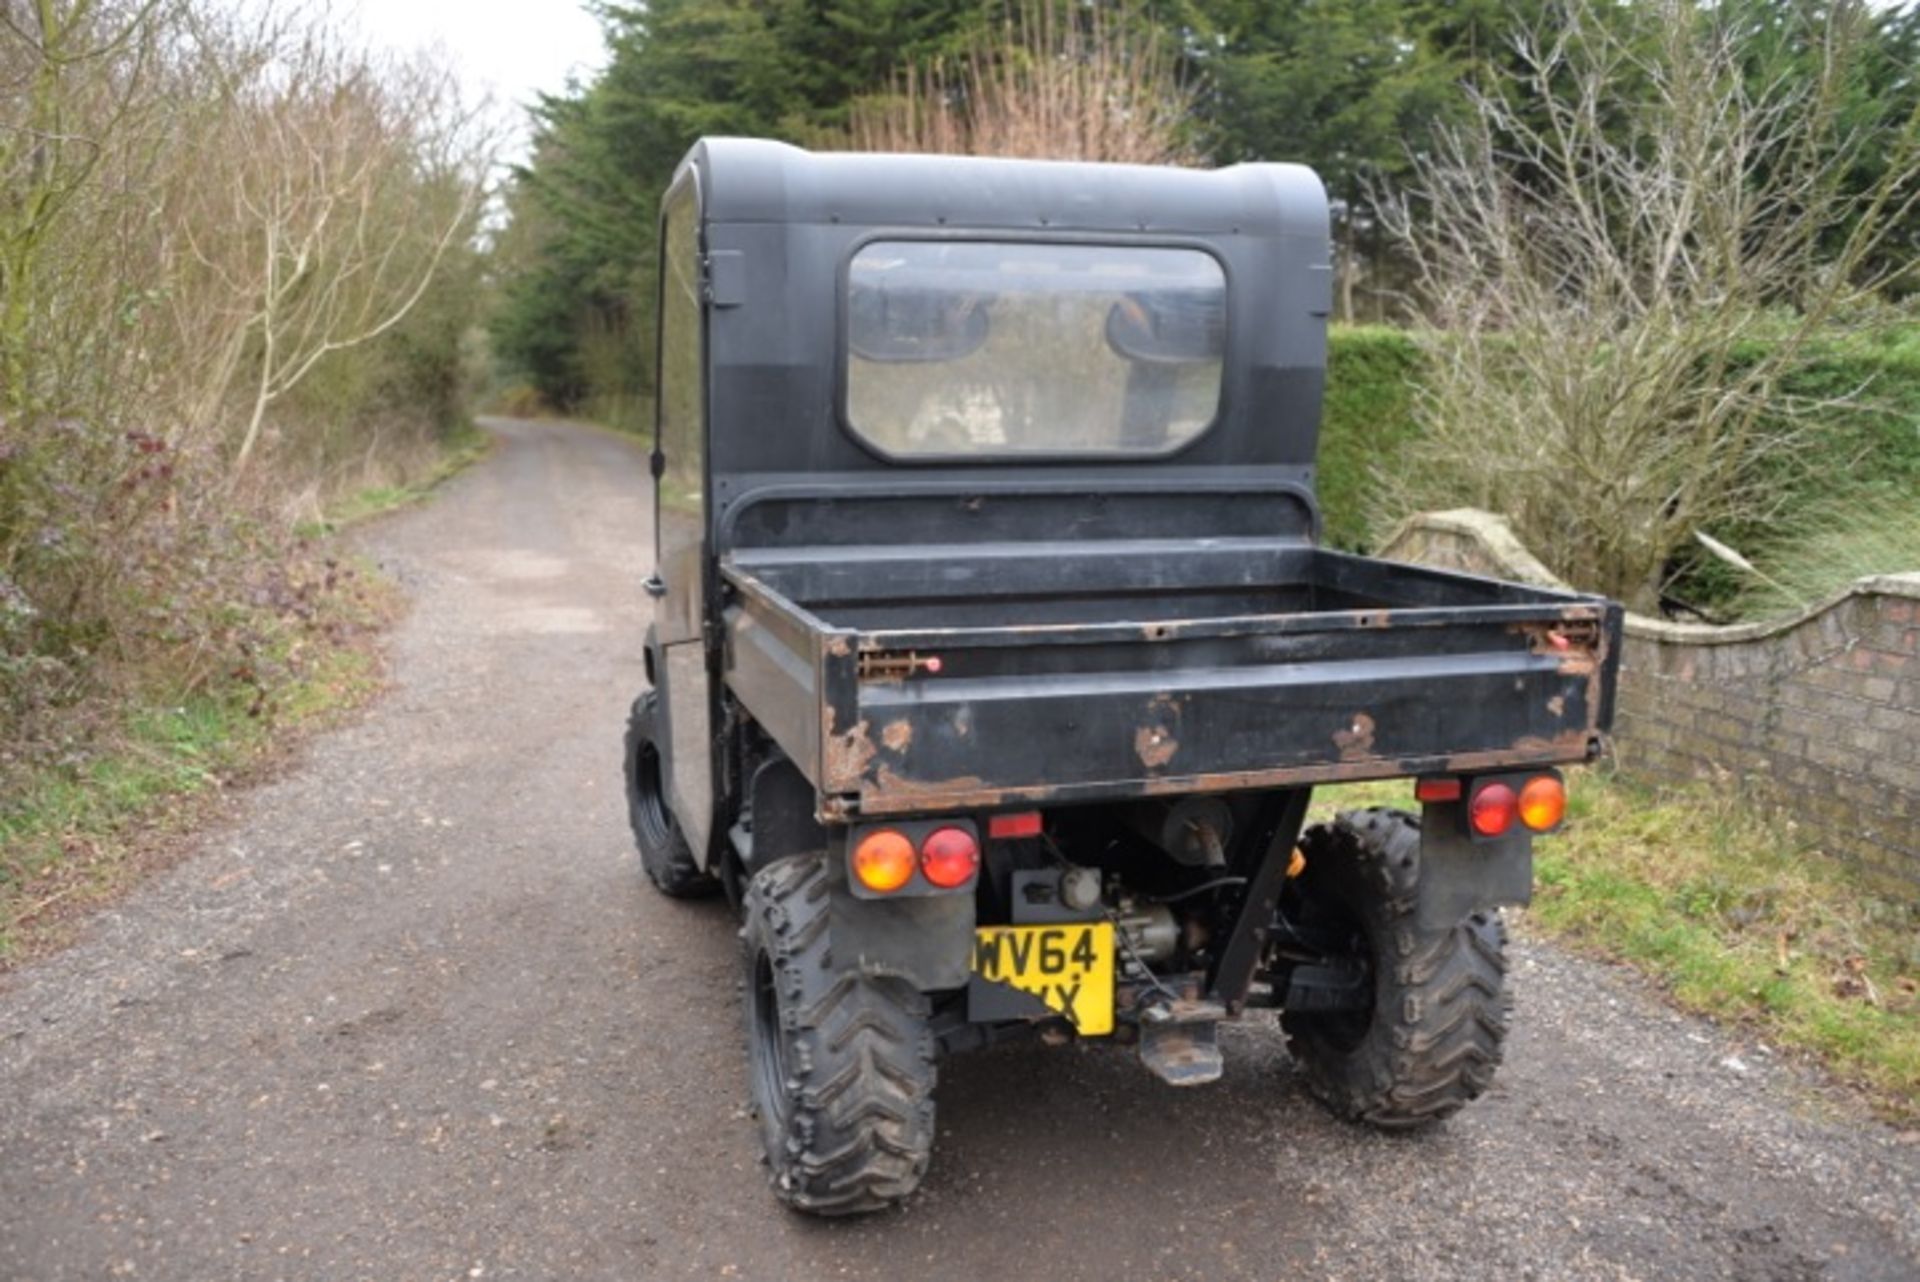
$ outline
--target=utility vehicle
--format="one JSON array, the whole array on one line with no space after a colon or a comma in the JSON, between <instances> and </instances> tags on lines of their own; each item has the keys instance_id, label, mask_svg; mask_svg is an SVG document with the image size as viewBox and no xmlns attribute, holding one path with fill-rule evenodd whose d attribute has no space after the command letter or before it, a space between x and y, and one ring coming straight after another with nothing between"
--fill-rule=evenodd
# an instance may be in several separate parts
<instances>
[{"instance_id":1,"label":"utility vehicle","mask_svg":"<svg viewBox=\"0 0 1920 1282\"><path fill-rule=\"evenodd\" d=\"M1486 1089L1509 1023L1498 906L1529 899L1532 835L1558 826L1565 801L1559 767L1601 755L1612 720L1622 611L1610 601L1373 559L1321 547L1314 477L1331 283L1328 202L1314 173L1292 164L1245 164L1217 171L930 156L815 154L767 141L710 138L692 148L664 199L659 236L654 614L625 748L630 815L646 873L671 897L725 891L742 917L748 1076L774 1192L790 1206L827 1215L875 1210L912 1193L930 1163L937 1061L1018 1034L1115 1042L1171 1085L1205 1084L1222 1074L1218 1023L1275 1007L1299 1072L1339 1115L1397 1129L1443 1119ZM1306 826L1314 785L1406 778L1417 813L1373 808Z\"/></svg>"}]
</instances>

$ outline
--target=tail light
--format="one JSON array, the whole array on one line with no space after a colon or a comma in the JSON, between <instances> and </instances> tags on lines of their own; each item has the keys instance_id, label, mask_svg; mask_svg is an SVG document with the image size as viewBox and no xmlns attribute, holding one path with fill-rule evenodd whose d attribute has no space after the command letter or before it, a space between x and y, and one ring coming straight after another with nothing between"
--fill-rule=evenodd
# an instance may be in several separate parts
<instances>
[{"instance_id":1,"label":"tail light","mask_svg":"<svg viewBox=\"0 0 1920 1282\"><path fill-rule=\"evenodd\" d=\"M956 827L942 827L929 834L922 844L920 855L921 870L929 883L942 889L955 889L967 883L976 873L980 864L980 849L977 841L971 833Z\"/></svg>"},{"instance_id":2,"label":"tail light","mask_svg":"<svg viewBox=\"0 0 1920 1282\"><path fill-rule=\"evenodd\" d=\"M913 878L916 862L914 844L905 834L893 829L878 829L865 835L855 848L852 860L853 872L862 885L872 892L886 894L899 890Z\"/></svg>"},{"instance_id":3,"label":"tail light","mask_svg":"<svg viewBox=\"0 0 1920 1282\"><path fill-rule=\"evenodd\" d=\"M1565 814L1566 796L1564 784L1557 772L1530 775L1519 774L1480 779L1473 782L1466 803L1467 822L1473 834L1481 838L1502 837L1517 827L1536 833L1548 832L1559 826Z\"/></svg>"},{"instance_id":4,"label":"tail light","mask_svg":"<svg viewBox=\"0 0 1920 1282\"><path fill-rule=\"evenodd\" d=\"M1518 804L1519 816L1526 827L1536 832L1545 832L1557 827L1564 817L1566 802L1565 788L1561 780L1551 775L1543 775L1528 780L1519 793Z\"/></svg>"},{"instance_id":5,"label":"tail light","mask_svg":"<svg viewBox=\"0 0 1920 1282\"><path fill-rule=\"evenodd\" d=\"M1505 833L1514 823L1518 808L1518 799L1513 789L1505 783L1494 781L1482 784L1472 795L1468 807L1469 823L1475 833L1484 837L1496 837Z\"/></svg>"},{"instance_id":6,"label":"tail light","mask_svg":"<svg viewBox=\"0 0 1920 1282\"><path fill-rule=\"evenodd\" d=\"M848 883L855 896L863 898L890 897L904 898L965 891L976 881L983 863L982 837L974 819L956 818L908 819L869 828L857 827L848 837Z\"/></svg>"}]
</instances>

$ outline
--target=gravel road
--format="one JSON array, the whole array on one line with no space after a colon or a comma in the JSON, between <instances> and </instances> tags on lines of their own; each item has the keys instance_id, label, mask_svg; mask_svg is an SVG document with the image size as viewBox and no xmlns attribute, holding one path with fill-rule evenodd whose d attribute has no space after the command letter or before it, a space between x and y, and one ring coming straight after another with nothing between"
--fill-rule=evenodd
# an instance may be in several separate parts
<instances>
[{"instance_id":1,"label":"gravel road","mask_svg":"<svg viewBox=\"0 0 1920 1282\"><path fill-rule=\"evenodd\" d=\"M298 767L248 795L191 858L98 917L75 947L14 974L0 986L0 1279L925 1278L1557 1278L1920 1279L1920 1146L1756 1047L1668 1010L1633 977L1522 939L1514 972L1518 1025L1498 1087L1473 1109L1426 1135L1388 1138L1332 1122L1305 1096L1271 1023L1232 1029L1225 1082L1188 1093L1163 1089L1120 1052L1014 1046L944 1064L936 1166L905 1210L860 1222L817 1224L781 1211L764 1190L747 1115L731 921L722 905L669 903L646 888L625 832L617 755L626 704L639 687L651 526L643 455L628 442L588 429L495 420L502 448L435 500L360 535L416 601L392 642L394 687L367 716L303 749Z\"/></svg>"}]
</instances>

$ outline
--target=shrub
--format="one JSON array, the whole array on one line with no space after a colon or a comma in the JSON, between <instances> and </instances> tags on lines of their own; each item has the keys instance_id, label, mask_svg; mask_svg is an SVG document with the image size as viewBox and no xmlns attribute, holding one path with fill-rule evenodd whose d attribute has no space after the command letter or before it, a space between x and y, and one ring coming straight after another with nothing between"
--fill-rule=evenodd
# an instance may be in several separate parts
<instances>
[{"instance_id":1,"label":"shrub","mask_svg":"<svg viewBox=\"0 0 1920 1282\"><path fill-rule=\"evenodd\" d=\"M1710 533L1743 553L1789 590L1779 592L1696 546L1675 550L1669 599L1714 618L1756 617L1809 603L1864 574L1920 569L1920 554L1905 533L1920 513L1920 327L1910 326L1820 345L1785 379L1774 431L1798 433L1823 444L1817 453L1778 460L1767 483L1780 500L1778 518L1721 522ZM1332 328L1317 479L1328 544L1357 551L1376 548L1405 510L1395 503L1406 493L1405 473L1421 445L1418 400L1427 375L1419 336L1392 328Z\"/></svg>"},{"instance_id":2,"label":"shrub","mask_svg":"<svg viewBox=\"0 0 1920 1282\"><path fill-rule=\"evenodd\" d=\"M537 418L546 416L553 411L538 388L529 383L519 382L506 387L492 399L492 408L494 412L504 416L516 418Z\"/></svg>"},{"instance_id":3,"label":"shrub","mask_svg":"<svg viewBox=\"0 0 1920 1282\"><path fill-rule=\"evenodd\" d=\"M1401 509L1470 505L1505 512L1528 545L1566 579L1652 611L1698 532L1790 515L1792 491L1780 479L1830 451L1792 391L1830 336L1872 324L1875 290L1909 266L1887 243L1920 192L1920 111L1903 124L1854 119L1870 19L1855 6L1797 15L1791 37L1813 51L1819 75L1768 67L1738 9L1666 3L1645 7L1628 23L1589 0L1571 0L1552 26L1519 41L1516 74L1477 99L1477 119L1416 158L1412 195L1388 214L1419 275L1427 380L1419 406L1424 429L1398 482Z\"/></svg>"}]
</instances>

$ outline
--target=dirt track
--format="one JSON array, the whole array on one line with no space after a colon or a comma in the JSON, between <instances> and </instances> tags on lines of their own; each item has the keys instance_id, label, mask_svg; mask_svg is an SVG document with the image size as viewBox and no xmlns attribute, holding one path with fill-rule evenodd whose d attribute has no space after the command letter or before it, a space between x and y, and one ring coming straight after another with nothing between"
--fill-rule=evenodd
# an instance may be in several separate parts
<instances>
[{"instance_id":1,"label":"dirt track","mask_svg":"<svg viewBox=\"0 0 1920 1282\"><path fill-rule=\"evenodd\" d=\"M746 1112L731 920L720 904L673 904L646 890L625 834L616 755L627 701L639 687L651 527L642 454L594 430L499 421L502 449L432 504L375 526L362 539L406 584L417 602L393 643L394 690L360 723L319 740L285 778L254 793L194 857L101 917L79 945L0 983L0 1279L853 1278L1920 1278L1920 1143L1871 1122L1756 1048L1668 1011L1629 976L1523 942L1514 973L1519 1026L1494 1094L1433 1134L1391 1139L1330 1122L1301 1092L1272 1026L1234 1029L1222 1085L1174 1094L1119 1053L1014 1047L943 1065L939 1153L925 1191L902 1212L856 1223L816 1224L781 1212L764 1190Z\"/></svg>"}]
</instances>

